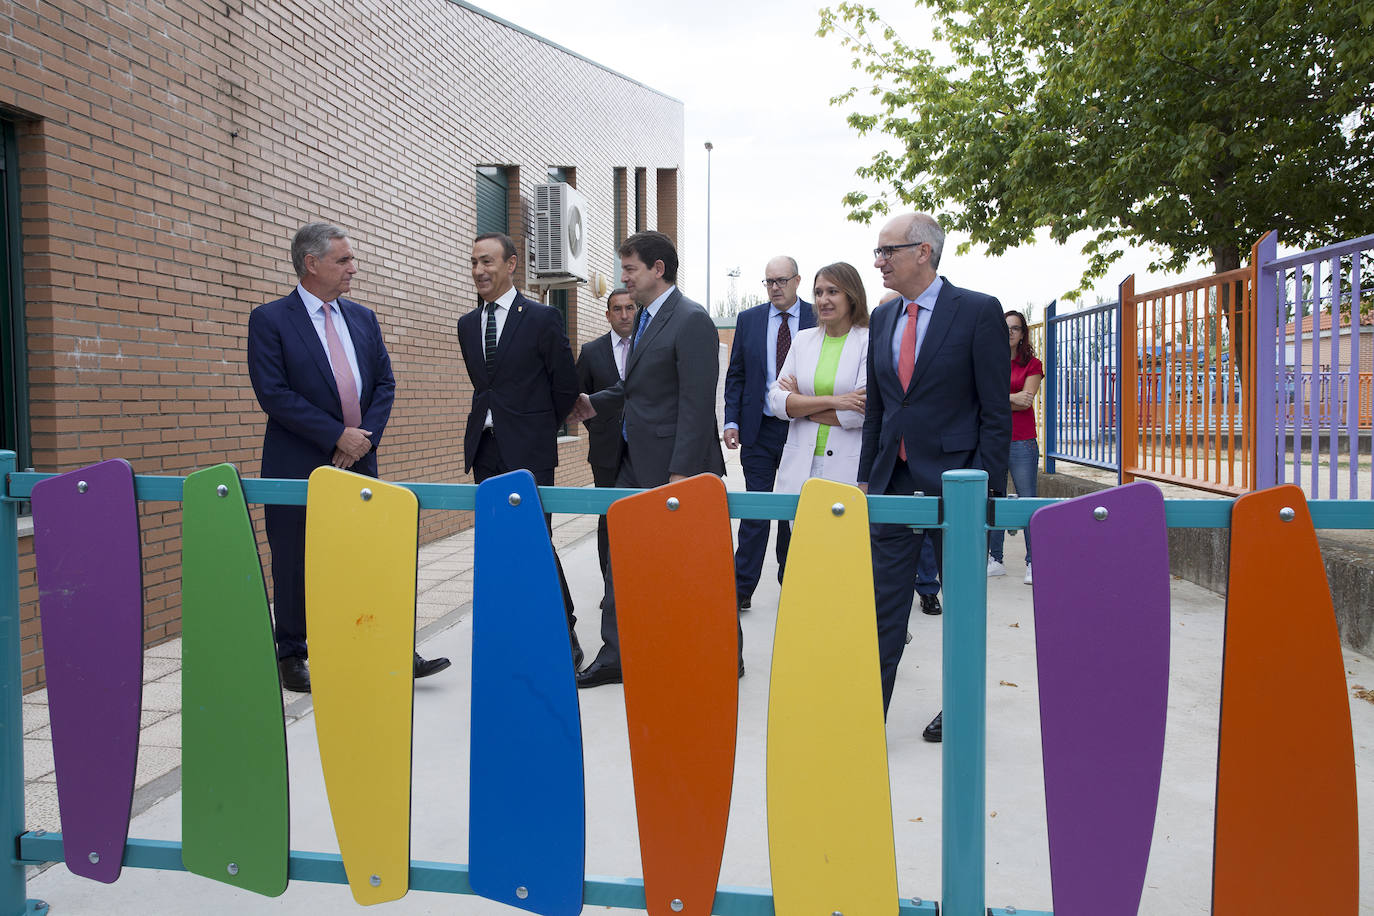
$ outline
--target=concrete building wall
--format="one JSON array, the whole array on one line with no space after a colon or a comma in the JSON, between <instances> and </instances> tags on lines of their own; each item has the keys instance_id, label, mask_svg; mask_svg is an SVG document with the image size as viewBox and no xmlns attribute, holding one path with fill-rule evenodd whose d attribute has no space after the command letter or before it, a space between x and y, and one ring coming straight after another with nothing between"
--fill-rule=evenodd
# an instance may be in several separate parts
<instances>
[{"instance_id":1,"label":"concrete building wall","mask_svg":"<svg viewBox=\"0 0 1374 916\"><path fill-rule=\"evenodd\" d=\"M288 244L296 227L318 218L349 229L360 265L351 296L377 311L397 378L397 402L378 454L383 475L394 480L462 482L462 429L472 391L456 345L455 321L476 302L467 264L475 225L475 168L505 166L511 181L512 226L526 271L533 230L533 187L554 167L568 167L589 204L590 268L616 286L613 176L617 168L651 176L640 204L647 222L681 240L683 104L464 4L443 0L302 0L265 4L179 0L109 4L95 0L0 0L0 116L15 122L19 155L32 464L40 471L67 470L101 458L126 457L140 474L181 474L227 460L256 477L263 422L243 364L249 310L292 289ZM179 633L180 508L172 504L142 504L146 630L150 643ZM605 331L604 304L584 285L569 297L569 332L574 348ZM24 558L24 670L28 688L43 682L31 564ZM583 439L570 437L560 446L560 484L590 484ZM455 514L424 513L421 540L431 540L471 521Z\"/></svg>"}]
</instances>

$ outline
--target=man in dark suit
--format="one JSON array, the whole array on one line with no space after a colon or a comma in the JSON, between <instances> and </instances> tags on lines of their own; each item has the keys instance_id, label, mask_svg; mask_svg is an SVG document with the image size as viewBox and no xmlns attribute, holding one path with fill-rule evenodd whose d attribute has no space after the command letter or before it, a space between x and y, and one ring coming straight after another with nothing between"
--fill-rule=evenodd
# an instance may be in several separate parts
<instances>
[{"instance_id":1,"label":"man in dark suit","mask_svg":"<svg viewBox=\"0 0 1374 916\"><path fill-rule=\"evenodd\" d=\"M518 263L514 241L500 232L479 235L472 245L471 268L480 304L457 321L459 344L474 389L464 442L465 467L477 482L517 469L530 470L539 486L554 486L558 432L579 394L577 373L560 311L527 298L514 288L512 277ZM561 584L575 669L584 659L574 631L573 601L556 551L555 560Z\"/></svg>"},{"instance_id":2,"label":"man in dark suit","mask_svg":"<svg viewBox=\"0 0 1374 916\"><path fill-rule=\"evenodd\" d=\"M724 474L725 468L716 425L715 399L718 376L719 335L706 309L683 296L675 285L678 260L672 241L663 233L649 231L632 234L620 247L623 285L641 307L622 382L593 395L581 394L575 420L623 411L623 430L626 442L615 485L622 487L651 488L701 473ZM577 676L579 688L622 682L612 572L608 568L605 606L600 629L604 644L592 664ZM659 434L669 428L673 435Z\"/></svg>"},{"instance_id":3,"label":"man in dark suit","mask_svg":"<svg viewBox=\"0 0 1374 916\"><path fill-rule=\"evenodd\" d=\"M1010 441L1010 372L1002 307L994 297L956 287L936 274L945 237L936 219L926 214L905 214L888 221L879 234L875 265L882 271L884 285L901 295L875 308L870 322L869 379L858 481L869 494L910 495L918 490L935 497L942 494L941 473L956 468L982 468L993 482L1006 480ZM925 538L933 539L937 561L943 560L939 529L916 531L905 525L875 524L871 533L879 645L885 713L890 702L898 664L903 653L919 557ZM928 741L942 740L942 716L938 714L924 732Z\"/></svg>"},{"instance_id":4,"label":"man in dark suit","mask_svg":"<svg viewBox=\"0 0 1374 916\"><path fill-rule=\"evenodd\" d=\"M635 302L627 289L616 289L608 296L606 316L612 330L582 346L577 362L580 391L589 395L613 386L623 378L636 316ZM598 415L584 421L589 440L587 460L592 469L594 485L598 487L615 487L624 445L620 412ZM602 514L598 524L598 556L603 578L608 564L608 539L606 519Z\"/></svg>"},{"instance_id":5,"label":"man in dark suit","mask_svg":"<svg viewBox=\"0 0 1374 916\"><path fill-rule=\"evenodd\" d=\"M357 267L348 237L342 229L326 223L311 223L299 229L292 241L291 254L299 285L287 296L254 309L248 323L247 364L255 394L267 417L261 464L262 477L305 479L317 467L331 465L376 477L378 472L376 453L393 404L395 381L377 318L372 311L341 296L348 291ZM305 607L305 507L268 504L265 508L266 529L272 556L275 633L282 685L290 691L309 692ZM425 660L415 654L415 676L422 677L448 666L448 659Z\"/></svg>"},{"instance_id":6,"label":"man in dark suit","mask_svg":"<svg viewBox=\"0 0 1374 916\"><path fill-rule=\"evenodd\" d=\"M770 301L739 313L725 383L725 408L724 443L729 449L738 448L747 491L772 491L789 427L788 417L774 417L767 402L767 391L778 376L797 332L816 325L812 305L796 296L801 279L795 259L779 255L766 264L764 284ZM739 523L735 567L738 609L748 610L759 579L768 541L770 521L744 518ZM780 519L777 523L776 551L779 583L782 579L790 536L790 524Z\"/></svg>"}]
</instances>

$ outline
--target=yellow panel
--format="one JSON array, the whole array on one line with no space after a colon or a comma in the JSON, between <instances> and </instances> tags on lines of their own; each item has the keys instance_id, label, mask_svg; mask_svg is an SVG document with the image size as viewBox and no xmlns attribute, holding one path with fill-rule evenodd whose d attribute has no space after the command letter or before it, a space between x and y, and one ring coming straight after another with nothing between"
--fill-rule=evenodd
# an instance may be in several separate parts
<instances>
[{"instance_id":1,"label":"yellow panel","mask_svg":"<svg viewBox=\"0 0 1374 916\"><path fill-rule=\"evenodd\" d=\"M806 913L897 914L898 894L875 615L866 499L858 488L814 478L803 484L782 588L773 653L768 716L767 789L769 851L775 908L779 916Z\"/></svg>"},{"instance_id":2,"label":"yellow panel","mask_svg":"<svg viewBox=\"0 0 1374 916\"><path fill-rule=\"evenodd\" d=\"M306 604L313 700L321 758L331 811L350 887L358 904L373 904L398 899L408 890L414 646L418 503L412 492L365 476L330 468L319 468L310 476L307 519Z\"/></svg>"}]
</instances>

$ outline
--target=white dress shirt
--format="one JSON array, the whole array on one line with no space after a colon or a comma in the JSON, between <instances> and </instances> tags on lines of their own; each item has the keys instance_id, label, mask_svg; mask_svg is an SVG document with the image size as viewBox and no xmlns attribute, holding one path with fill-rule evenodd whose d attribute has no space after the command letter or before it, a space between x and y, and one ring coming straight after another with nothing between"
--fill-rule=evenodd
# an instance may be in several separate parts
<instances>
[{"instance_id":1,"label":"white dress shirt","mask_svg":"<svg viewBox=\"0 0 1374 916\"><path fill-rule=\"evenodd\" d=\"M944 283L939 276L914 300L919 308L915 342L915 355L918 360L924 338L937 298ZM892 356L894 369L899 368L901 343L908 318L905 306L911 301L903 297L903 304L893 331Z\"/></svg>"},{"instance_id":2,"label":"white dress shirt","mask_svg":"<svg viewBox=\"0 0 1374 916\"><path fill-rule=\"evenodd\" d=\"M336 301L331 301L330 317L341 342L349 364L357 391L357 396L361 401L362 389L362 380L355 349L346 322ZM296 291L304 303L327 359L329 358L329 348L326 335L324 305L323 301L299 284Z\"/></svg>"},{"instance_id":3,"label":"white dress shirt","mask_svg":"<svg viewBox=\"0 0 1374 916\"><path fill-rule=\"evenodd\" d=\"M495 301L496 307L494 314L488 317L487 307L490 303L484 301L482 305L482 313L481 328L483 336L484 348L488 321L493 319L496 323L496 337L498 344L511 308L517 294L516 289L512 286ZM493 425L492 413L488 409L484 422L484 429L491 429Z\"/></svg>"}]
</instances>

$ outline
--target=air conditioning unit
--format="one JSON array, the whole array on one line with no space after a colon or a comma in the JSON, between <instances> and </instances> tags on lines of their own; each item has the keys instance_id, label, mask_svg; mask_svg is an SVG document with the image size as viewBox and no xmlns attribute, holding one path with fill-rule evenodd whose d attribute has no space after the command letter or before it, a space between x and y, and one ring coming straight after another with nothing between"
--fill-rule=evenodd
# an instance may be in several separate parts
<instances>
[{"instance_id":1,"label":"air conditioning unit","mask_svg":"<svg viewBox=\"0 0 1374 916\"><path fill-rule=\"evenodd\" d=\"M539 184L535 186L535 254L534 273L538 277L550 280L562 279L588 280L586 241L587 221L587 206L585 198L565 182Z\"/></svg>"}]
</instances>

